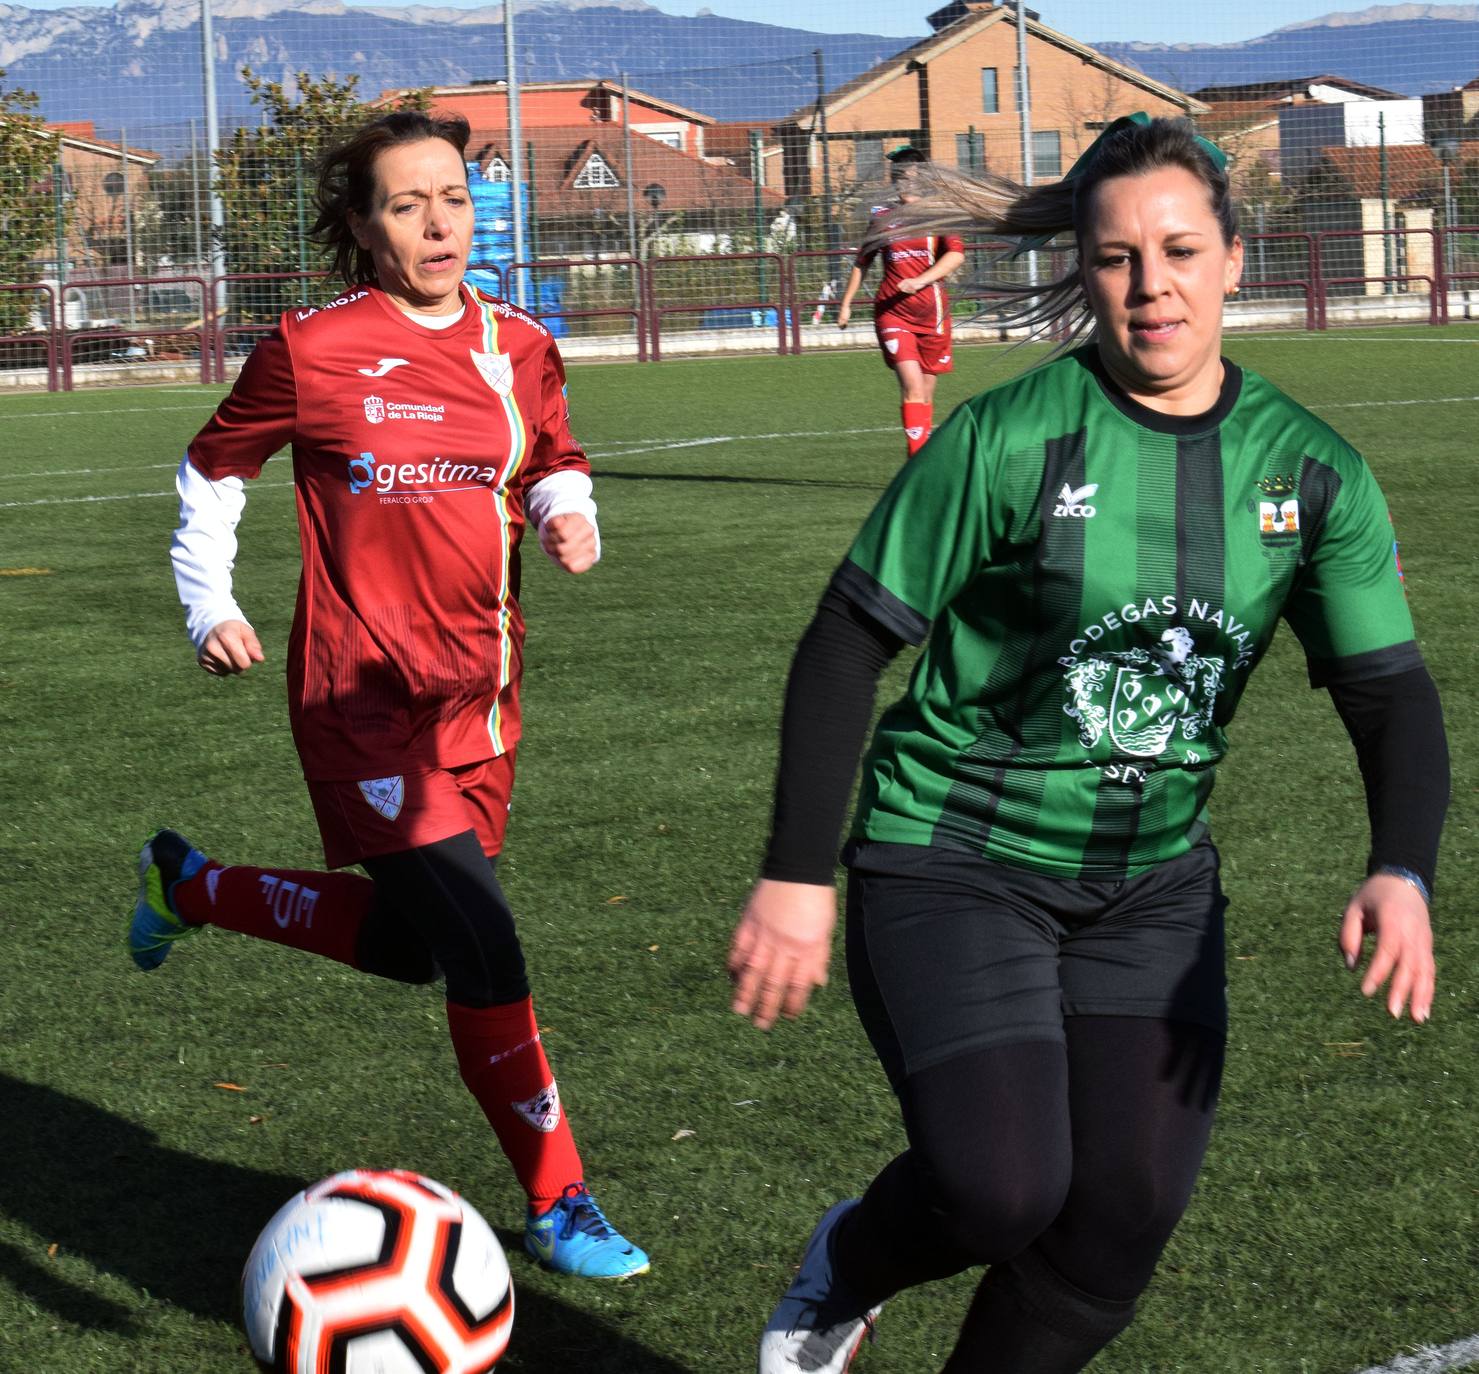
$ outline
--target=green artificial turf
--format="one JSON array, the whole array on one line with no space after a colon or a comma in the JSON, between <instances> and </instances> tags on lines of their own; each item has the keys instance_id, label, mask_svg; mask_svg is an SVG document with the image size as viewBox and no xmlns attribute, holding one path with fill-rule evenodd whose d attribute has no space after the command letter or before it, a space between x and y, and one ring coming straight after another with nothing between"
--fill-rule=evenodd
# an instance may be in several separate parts
<instances>
[{"instance_id":1,"label":"green artificial turf","mask_svg":"<svg viewBox=\"0 0 1479 1374\"><path fill-rule=\"evenodd\" d=\"M650 1275L616 1287L549 1277L517 1252L520 1193L455 1069L437 989L401 987L225 932L205 931L149 977L134 971L121 945L138 844L156 824L174 824L222 860L312 867L322 860L286 723L282 665L298 564L288 463L275 460L249 494L236 586L269 660L242 680L215 681L194 667L168 567L174 463L221 390L189 387L0 398L0 1341L0 1371L226 1374L253 1368L238 1321L235 1280L259 1227L303 1184L352 1165L412 1167L458 1189L489 1218L510 1250L519 1303L508 1370L720 1374L752 1369L757 1334L823 1207L860 1188L903 1142L894 1104L854 1017L841 967L801 1021L763 1035L727 1011L725 948L765 836L780 692L792 649L831 570L903 455L894 385L874 355L859 353L571 368L572 418L595 463L606 559L590 576L562 577L533 549L526 561L525 737L503 878L521 922L542 1026L594 1187L614 1221L653 1253ZM1230 337L1227 349L1330 421L1365 452L1392 504L1420 640L1445 699L1456 778L1436 914L1441 981L1430 1025L1395 1024L1361 996L1334 951L1336 917L1362 870L1367 824L1354 757L1325 694L1309 691L1293 637L1281 635L1244 700L1212 807L1229 893L1232 1048L1220 1119L1196 1196L1130 1331L1093 1365L1107 1374L1342 1374L1479 1331L1476 1123L1475 720L1479 329ZM944 1360L971 1288L965 1277L896 1299L857 1374L927 1374ZM963 347L937 412L1026 366L1030 352Z\"/></svg>"}]
</instances>

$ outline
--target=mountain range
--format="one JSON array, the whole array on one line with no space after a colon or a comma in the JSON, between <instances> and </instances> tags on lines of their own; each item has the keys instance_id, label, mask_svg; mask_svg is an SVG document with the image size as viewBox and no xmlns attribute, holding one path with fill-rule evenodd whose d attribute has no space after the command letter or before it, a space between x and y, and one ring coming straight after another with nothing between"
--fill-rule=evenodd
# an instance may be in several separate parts
<instances>
[{"instance_id":1,"label":"mountain range","mask_svg":"<svg viewBox=\"0 0 1479 1374\"><path fill-rule=\"evenodd\" d=\"M1413 3L1377 6L1359 11L1334 13L1288 26L1243 43L1218 45L1087 41L1102 52L1182 90L1193 91L1209 85L1227 85L1329 73L1410 96L1450 89L1479 77L1479 5L1433 5Z\"/></svg>"},{"instance_id":2,"label":"mountain range","mask_svg":"<svg viewBox=\"0 0 1479 1374\"><path fill-rule=\"evenodd\" d=\"M830 34L730 19L705 12L693 17L670 15L643 0L534 0L515 13L521 78L525 80L628 76L633 87L723 119L776 119L817 98L816 51L821 51L826 85L833 88L908 45L912 39L863 34ZM0 63L7 86L35 90L48 120L93 120L101 135L115 137L126 126L130 143L165 150L178 147L201 112L200 0L116 0L116 4L46 10L0 2ZM271 79L291 81L293 72L360 76L360 91L369 96L390 88L502 79L505 73L502 7L350 6L339 0L212 0L221 119L226 126L255 119L245 88L233 76L244 64ZM1398 4L1329 15L1235 45L1094 42L1091 35L1073 35L1179 89L1329 73L1412 95L1450 88L1479 76L1479 5Z\"/></svg>"}]
</instances>

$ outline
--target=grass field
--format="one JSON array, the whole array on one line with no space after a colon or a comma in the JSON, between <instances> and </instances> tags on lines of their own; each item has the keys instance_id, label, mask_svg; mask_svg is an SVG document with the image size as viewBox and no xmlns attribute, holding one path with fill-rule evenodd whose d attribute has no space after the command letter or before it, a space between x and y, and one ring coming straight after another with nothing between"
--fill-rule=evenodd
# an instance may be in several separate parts
<instances>
[{"instance_id":1,"label":"grass field","mask_svg":"<svg viewBox=\"0 0 1479 1374\"><path fill-rule=\"evenodd\" d=\"M236 586L270 659L246 679L220 683L194 668L168 568L173 466L220 390L179 387L0 399L0 865L0 1370L17 1374L226 1374L253 1369L236 1317L236 1275L260 1225L304 1183L350 1165L414 1167L464 1192L516 1251L519 1192L454 1067L437 990L380 983L291 952L211 930L147 978L133 970L120 944L138 843L158 823L174 823L223 860L313 866L322 859L286 725L282 664L298 561L287 461L274 462L250 493ZM589 578L560 578L536 552L527 562L526 734L504 877L521 923L548 1045L597 1192L616 1222L654 1253L651 1275L614 1288L556 1279L511 1252L519 1305L508 1370L723 1374L752 1369L755 1337L823 1206L861 1187L902 1142L894 1105L854 1017L841 969L802 1021L763 1035L728 1013L723 953L764 837L780 690L791 650L829 573L902 456L892 383L870 354L575 368L573 416L597 467L606 560ZM1476 790L1479 568L1479 329L1231 338L1228 349L1331 421L1367 454L1393 506L1419 636L1445 700L1456 775L1437 904L1440 988L1430 1025L1395 1024L1360 995L1334 952L1335 917L1362 870L1367 825L1354 758L1325 694L1309 691L1293 636L1282 635L1247 694L1212 808L1230 896L1232 1052L1220 1119L1198 1192L1130 1331L1093 1366L1107 1374L1344 1374L1479 1332ZM927 1374L942 1362L970 1289L964 1279L896 1299L858 1374ZM939 410L1021 369L1026 353L963 349Z\"/></svg>"}]
</instances>

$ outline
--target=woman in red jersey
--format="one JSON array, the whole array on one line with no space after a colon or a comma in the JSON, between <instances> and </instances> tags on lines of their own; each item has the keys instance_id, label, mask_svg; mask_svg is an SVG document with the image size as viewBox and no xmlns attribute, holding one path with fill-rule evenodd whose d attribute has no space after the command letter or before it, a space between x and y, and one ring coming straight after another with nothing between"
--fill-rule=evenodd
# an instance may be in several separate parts
<instances>
[{"instance_id":1,"label":"woman in red jersey","mask_svg":"<svg viewBox=\"0 0 1479 1374\"><path fill-rule=\"evenodd\" d=\"M954 235L886 236L880 246L876 241L881 219L895 207L886 205L874 208L867 241L858 254L845 287L838 311L838 327L844 329L850 324L852 302L875 255L883 258L884 274L874 301L875 330L885 363L895 372L901 392L901 414L908 455L912 457L930 437L936 376L952 370L950 303L943 282L964 263L964 243ZM898 204L910 204L918 198L909 188L917 167L926 160L919 150L906 146L891 155Z\"/></svg>"},{"instance_id":2,"label":"woman in red jersey","mask_svg":"<svg viewBox=\"0 0 1479 1374\"><path fill-rule=\"evenodd\" d=\"M171 557L200 667L216 676L240 675L265 658L258 636L233 599L231 575L246 480L291 444L303 568L287 659L290 720L331 871L360 863L370 875L220 865L167 829L145 844L127 945L141 969L158 968L174 941L210 923L324 955L364 971L416 984L445 976L448 1022L462 1077L487 1117L528 1196L525 1248L548 1267L570 1274L620 1278L646 1270L648 1257L611 1227L584 1184L584 1170L542 1048L515 923L494 872L505 829L519 733L523 622L517 599L520 536L531 524L548 556L567 573L584 573L600 556L588 460L570 432L562 362L549 332L533 317L462 282L475 220L463 160L469 128L463 119L401 111L372 120L323 160L315 234L331 251L348 290L322 307L289 311L253 352L230 394L190 445L176 478L182 506Z\"/></svg>"}]
</instances>

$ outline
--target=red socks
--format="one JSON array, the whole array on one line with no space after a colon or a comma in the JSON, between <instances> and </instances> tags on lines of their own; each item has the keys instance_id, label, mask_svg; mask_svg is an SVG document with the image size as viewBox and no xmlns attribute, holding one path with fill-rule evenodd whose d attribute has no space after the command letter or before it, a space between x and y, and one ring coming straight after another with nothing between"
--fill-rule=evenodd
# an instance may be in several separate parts
<instances>
[{"instance_id":1,"label":"red socks","mask_svg":"<svg viewBox=\"0 0 1479 1374\"><path fill-rule=\"evenodd\" d=\"M208 923L330 958L354 968L360 927L374 902L374 884L367 878L351 874L220 865L210 861L196 876L175 886L170 899L181 918L192 923Z\"/></svg>"},{"instance_id":2,"label":"red socks","mask_svg":"<svg viewBox=\"0 0 1479 1374\"><path fill-rule=\"evenodd\" d=\"M930 437L932 423L932 402L902 402L901 407L902 422L906 439L908 457L913 457Z\"/></svg>"},{"instance_id":3,"label":"red socks","mask_svg":"<svg viewBox=\"0 0 1479 1374\"><path fill-rule=\"evenodd\" d=\"M516 1003L480 1009L447 1003L449 1028L461 1075L491 1125L536 1214L550 1209L568 1184L584 1179L582 1164L541 1044L530 998ZM196 876L175 886L170 898L178 914L187 922L212 924L321 955L355 968L359 931L375 900L374 882L354 874L228 866L209 863Z\"/></svg>"},{"instance_id":4,"label":"red socks","mask_svg":"<svg viewBox=\"0 0 1479 1374\"><path fill-rule=\"evenodd\" d=\"M484 1112L527 1195L536 1214L546 1211L559 1199L566 1185L584 1179L583 1167L542 1047L530 998L520 1002L480 1009L447 1002L448 1025L463 1080Z\"/></svg>"}]
</instances>

